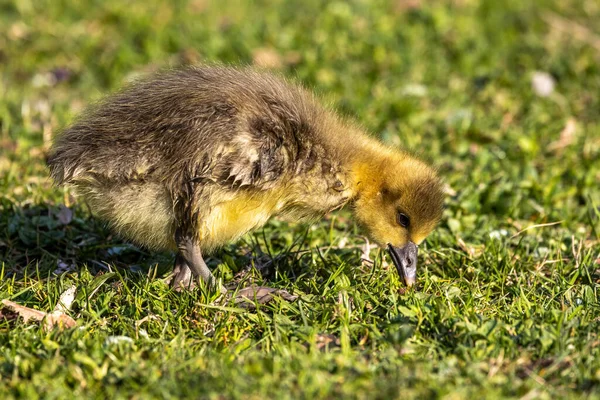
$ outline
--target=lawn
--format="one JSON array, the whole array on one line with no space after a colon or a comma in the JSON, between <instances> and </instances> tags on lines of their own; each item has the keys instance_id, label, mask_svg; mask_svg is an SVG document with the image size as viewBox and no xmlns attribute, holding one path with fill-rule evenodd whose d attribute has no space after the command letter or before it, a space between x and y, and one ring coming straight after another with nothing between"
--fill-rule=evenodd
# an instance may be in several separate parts
<instances>
[{"instance_id":1,"label":"lawn","mask_svg":"<svg viewBox=\"0 0 600 400\"><path fill-rule=\"evenodd\" d=\"M76 327L49 329L33 321L26 322L7 308L0 309L0 398L449 398L600 398L600 3L596 0L283 1L132 1L0 0L0 298L48 313L55 309L63 292L75 287L75 300L66 313L76 321ZM348 209L331 215L311 226L277 221L212 255L208 262L227 284L243 287L251 281L297 294L297 301L278 299L250 311L202 290L177 294L167 284L174 255L140 249L116 237L65 189L51 186L44 160L51 139L86 106L137 77L159 69L203 62L254 64L296 79L386 142L409 149L438 166L448 191L443 221L422 247L417 288L406 290L385 253L368 245Z\"/></svg>"}]
</instances>

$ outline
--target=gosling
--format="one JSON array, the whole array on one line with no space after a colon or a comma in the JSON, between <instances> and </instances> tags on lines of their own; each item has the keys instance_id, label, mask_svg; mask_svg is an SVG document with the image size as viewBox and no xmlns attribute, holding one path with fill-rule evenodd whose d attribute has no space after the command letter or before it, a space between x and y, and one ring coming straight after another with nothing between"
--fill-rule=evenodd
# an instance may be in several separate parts
<instances>
[{"instance_id":1,"label":"gosling","mask_svg":"<svg viewBox=\"0 0 600 400\"><path fill-rule=\"evenodd\" d=\"M386 247L404 283L410 287L415 283L418 245L429 235L441 218L443 205L442 185L434 169L405 151L385 146L323 106L306 90L274 75L249 69L218 66L202 66L160 73L131 85L91 107L55 140L48 159L51 175L57 184L70 184L100 218L105 219L122 236L150 249L177 250L172 284L178 288L191 288L199 277L211 286L217 284L203 257L226 243L262 226L274 215L295 220L312 220L347 204L352 206L356 220L364 227L373 241Z\"/></svg>"}]
</instances>

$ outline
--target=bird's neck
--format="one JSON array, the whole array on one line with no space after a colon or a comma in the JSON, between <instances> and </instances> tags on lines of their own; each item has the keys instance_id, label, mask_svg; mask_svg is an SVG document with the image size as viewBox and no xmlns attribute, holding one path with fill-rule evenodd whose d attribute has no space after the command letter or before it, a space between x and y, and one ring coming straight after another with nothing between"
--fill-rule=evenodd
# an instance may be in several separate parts
<instances>
[{"instance_id":1,"label":"bird's neck","mask_svg":"<svg viewBox=\"0 0 600 400\"><path fill-rule=\"evenodd\" d=\"M351 168L351 176L350 178L352 194L352 200L362 196L371 196L377 193L381 185L381 177L380 164L367 161L356 161Z\"/></svg>"},{"instance_id":2,"label":"bird's neck","mask_svg":"<svg viewBox=\"0 0 600 400\"><path fill-rule=\"evenodd\" d=\"M380 192L387 167L394 161L389 150L384 146L379 143L369 143L356 152L354 157L350 162L349 172L350 176L350 186L353 194L352 199L356 199L363 196L373 196Z\"/></svg>"},{"instance_id":3,"label":"bird's neck","mask_svg":"<svg viewBox=\"0 0 600 400\"><path fill-rule=\"evenodd\" d=\"M336 126L335 131L343 132L343 135L334 135L336 139L331 142L332 148L343 164L343 169L346 173L347 202L352 202L361 197L367 197L376 196L381 189L386 172L391 166L396 164L407 156L396 149L392 150L377 140L367 134L359 128L345 125L341 128Z\"/></svg>"}]
</instances>

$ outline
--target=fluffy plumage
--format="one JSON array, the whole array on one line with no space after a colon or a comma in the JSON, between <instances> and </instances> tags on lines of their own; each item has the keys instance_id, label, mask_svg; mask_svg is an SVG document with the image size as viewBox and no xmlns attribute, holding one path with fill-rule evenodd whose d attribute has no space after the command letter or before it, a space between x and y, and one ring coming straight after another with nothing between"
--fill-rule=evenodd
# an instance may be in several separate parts
<instances>
[{"instance_id":1,"label":"fluffy plumage","mask_svg":"<svg viewBox=\"0 0 600 400\"><path fill-rule=\"evenodd\" d=\"M252 70L223 67L199 67L161 73L131 85L93 106L57 138L49 158L50 173L58 184L71 183L97 215L106 220L124 236L142 245L155 249L182 248L176 237L185 235L202 251L210 251L264 224L273 214L296 219L314 218L348 203L353 204L357 216L377 243L401 246L410 241L419 244L434 227L441 215L443 197L440 182L434 170L409 154L383 145L321 105L315 97L302 88L273 75ZM410 228L398 226L398 211L410 216Z\"/></svg>"}]
</instances>

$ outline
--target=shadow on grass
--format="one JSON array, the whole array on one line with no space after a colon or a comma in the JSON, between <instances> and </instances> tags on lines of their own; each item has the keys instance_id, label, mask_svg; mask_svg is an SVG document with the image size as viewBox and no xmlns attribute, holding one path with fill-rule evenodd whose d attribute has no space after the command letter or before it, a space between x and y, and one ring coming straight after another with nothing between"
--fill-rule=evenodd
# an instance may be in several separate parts
<instances>
[{"instance_id":1,"label":"shadow on grass","mask_svg":"<svg viewBox=\"0 0 600 400\"><path fill-rule=\"evenodd\" d=\"M70 271L76 271L79 266L86 265L93 274L113 267L133 272L144 270L149 266L159 264L161 273L167 272L172 267L172 255L165 253L151 253L124 241L109 230L103 222L88 216L82 216L85 212L75 209L70 209L62 205L36 204L23 207L19 207L6 199L0 199L0 261L4 267L4 276L20 279L34 272L43 277L55 275Z\"/></svg>"},{"instance_id":2,"label":"shadow on grass","mask_svg":"<svg viewBox=\"0 0 600 400\"><path fill-rule=\"evenodd\" d=\"M21 279L34 273L42 277L57 276L65 272L77 271L80 267L86 265L89 271L94 274L116 268L126 273L146 272L151 267L158 266L158 276L164 276L172 270L173 253L150 251L127 242L109 229L106 223L91 216L78 206L69 209L63 205L45 204L33 204L21 208L5 198L0 200L0 266L4 265L4 277L13 277ZM245 242L229 245L206 260L211 269L216 270L216 275L228 280L237 274L254 270L265 280L289 279L293 281L307 274L323 275L324 279L342 263L349 268L360 261L360 250L355 248L347 249L328 248L327 250L311 248L305 243L306 236L301 235L290 247L269 249L257 241ZM322 267L314 269L315 262Z\"/></svg>"}]
</instances>

